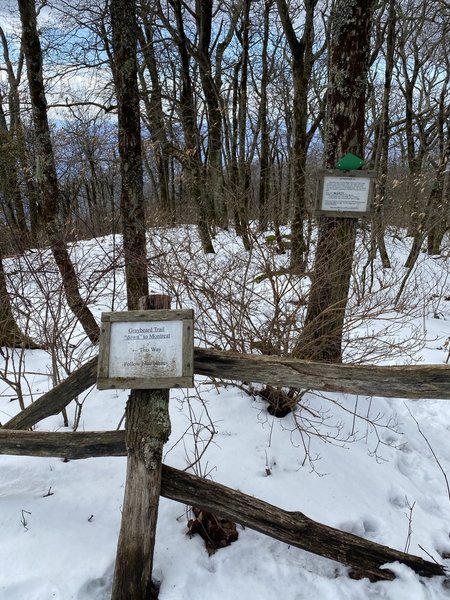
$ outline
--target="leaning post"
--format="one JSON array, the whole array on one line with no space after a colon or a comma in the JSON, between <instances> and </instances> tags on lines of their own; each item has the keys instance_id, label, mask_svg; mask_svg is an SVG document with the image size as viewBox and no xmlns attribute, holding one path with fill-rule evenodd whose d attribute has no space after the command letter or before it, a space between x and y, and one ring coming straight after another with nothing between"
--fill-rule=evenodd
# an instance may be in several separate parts
<instances>
[{"instance_id":1,"label":"leaning post","mask_svg":"<svg viewBox=\"0 0 450 600\"><path fill-rule=\"evenodd\" d=\"M126 407L126 430L127 466L125 492L113 582L111 600L149 600L157 597L157 589L152 580L153 559L161 482L162 458L163 446L169 437L171 429L169 413L169 387L192 387L193 361L193 337L192 310L170 311L170 297L163 295L152 295L140 299L140 310L117 313L103 313L102 318L101 339L97 385L98 389L119 388L132 388Z\"/></svg>"}]
</instances>

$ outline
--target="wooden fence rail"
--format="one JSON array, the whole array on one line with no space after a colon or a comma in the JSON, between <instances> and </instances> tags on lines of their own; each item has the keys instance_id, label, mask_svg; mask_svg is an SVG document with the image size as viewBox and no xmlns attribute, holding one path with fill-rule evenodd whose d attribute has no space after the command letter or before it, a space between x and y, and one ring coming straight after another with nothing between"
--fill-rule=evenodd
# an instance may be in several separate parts
<instances>
[{"instance_id":1,"label":"wooden fence rail","mask_svg":"<svg viewBox=\"0 0 450 600\"><path fill-rule=\"evenodd\" d=\"M450 399L450 366L444 365L392 366L351 365L343 364L331 364L274 356L267 356L210 350L196 349L194 356L194 373L218 378L268 384L274 386L290 387L332 392L340 392L393 398L432 399Z\"/></svg>"},{"instance_id":2,"label":"wooden fence rail","mask_svg":"<svg viewBox=\"0 0 450 600\"><path fill-rule=\"evenodd\" d=\"M161 494L170 499L194 506L231 520L288 544L342 563L352 568L354 576L367 577L373 580L393 580L395 575L389 570L381 567L385 564L397 561L403 563L422 576L443 576L447 572L442 565L390 548L312 520L300 512L290 512L217 483L209 481L164 465L162 473ZM85 458L99 456L126 455L125 431L58 433L0 430L0 454L8 454L40 456L58 456L68 458Z\"/></svg>"},{"instance_id":3,"label":"wooden fence rail","mask_svg":"<svg viewBox=\"0 0 450 600\"><path fill-rule=\"evenodd\" d=\"M450 399L450 366L443 365L393 366L374 366L319 363L275 356L264 356L195 348L194 357L194 370L196 374L214 377L219 379L234 380L323 391L395 398L430 399ZM73 398L95 384L97 371L97 356L72 374L65 380L37 400L2 426L9 429L27 429L46 417L59 413Z\"/></svg>"}]
</instances>

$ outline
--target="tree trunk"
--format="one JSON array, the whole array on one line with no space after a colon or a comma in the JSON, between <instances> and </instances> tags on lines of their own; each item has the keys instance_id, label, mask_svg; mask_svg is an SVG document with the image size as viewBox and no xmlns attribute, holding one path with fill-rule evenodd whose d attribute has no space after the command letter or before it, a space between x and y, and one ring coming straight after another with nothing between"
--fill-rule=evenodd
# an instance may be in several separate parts
<instances>
[{"instance_id":1,"label":"tree trunk","mask_svg":"<svg viewBox=\"0 0 450 600\"><path fill-rule=\"evenodd\" d=\"M151 579L161 477L162 448L170 433L170 421L168 412L169 390L131 390L126 410L126 444L128 453L126 485L121 527L119 537L111 600L146 600L157 596ZM142 298L147 298L148 288L144 210L143 205L143 180L136 50L138 33L135 0L110 0L115 87L118 107L119 145L121 168L121 211L123 232L128 309L169 308L170 300L166 297L154 297L152 306L142 306Z\"/></svg>"},{"instance_id":2,"label":"tree trunk","mask_svg":"<svg viewBox=\"0 0 450 600\"><path fill-rule=\"evenodd\" d=\"M29 233L19 183L17 167L17 156L19 148L19 139L18 134L21 130L20 115L20 96L19 87L23 61L23 52L19 57L16 75L10 58L7 40L2 28L0 26L0 36L8 81L9 131L2 105L2 95L0 91L0 152L1 158L0 185L3 189L3 194L6 207L5 215L10 229L15 230L17 240L22 247L25 240L29 240Z\"/></svg>"},{"instance_id":3,"label":"tree trunk","mask_svg":"<svg viewBox=\"0 0 450 600\"><path fill-rule=\"evenodd\" d=\"M23 32L22 41L24 53L26 58L28 78L37 150L36 165L36 173L39 184L42 212L42 219L45 223L50 246L62 278L63 285L69 307L78 319L90 340L94 343L98 342L99 328L96 321L79 292L77 276L65 244L63 236L63 228L58 216L60 214L61 200L47 115L47 106L44 88L42 65L43 59L37 27L37 20L34 0L19 0L19 8Z\"/></svg>"},{"instance_id":4,"label":"tree trunk","mask_svg":"<svg viewBox=\"0 0 450 600\"><path fill-rule=\"evenodd\" d=\"M16 162L15 141L11 131L8 131L5 115L1 103L1 94L0 97L0 191L3 199L2 201L4 217L4 221L17 244L23 247L23 238L28 239L28 231L21 196Z\"/></svg>"},{"instance_id":5,"label":"tree trunk","mask_svg":"<svg viewBox=\"0 0 450 600\"><path fill-rule=\"evenodd\" d=\"M395 40L395 33L397 18L395 0L389 0L388 24L386 44L387 44L386 53L385 75L381 122L380 127L379 152L379 158L377 172L377 184L376 186L372 236L373 254L374 259L378 247L382 263L383 268L390 268L390 262L385 243L384 236L384 221L383 216L386 193L386 186L388 167L389 149L390 131L389 127L390 121L390 100L394 62Z\"/></svg>"},{"instance_id":6,"label":"tree trunk","mask_svg":"<svg viewBox=\"0 0 450 600\"><path fill-rule=\"evenodd\" d=\"M143 4L141 8L143 15L143 29L138 30L139 41L145 64L150 75L152 85L148 105L148 116L158 173L159 178L160 198L163 215L172 220L174 216L175 209L169 185L169 160L168 141L165 128L163 107L162 104L162 93L154 47L154 34L147 4Z\"/></svg>"},{"instance_id":7,"label":"tree trunk","mask_svg":"<svg viewBox=\"0 0 450 600\"><path fill-rule=\"evenodd\" d=\"M245 250L250 251L251 243L249 232L249 217L248 213L250 189L250 168L247 154L247 142L248 94L247 86L248 82L248 66L249 54L250 4L249 0L243 0L240 24L236 33L240 46L238 59L234 65L232 83L230 154L228 168L228 174L231 202L231 207L236 233L242 240Z\"/></svg>"},{"instance_id":8,"label":"tree trunk","mask_svg":"<svg viewBox=\"0 0 450 600\"><path fill-rule=\"evenodd\" d=\"M208 141L206 156L206 183L213 225L217 223L217 213L219 209L219 201L223 186L222 165L222 116L220 90L217 84L221 84L220 78L214 79L212 64L211 36L213 25L213 0L195 0L198 34L197 60L207 113Z\"/></svg>"},{"instance_id":9,"label":"tree trunk","mask_svg":"<svg viewBox=\"0 0 450 600\"><path fill-rule=\"evenodd\" d=\"M374 2L363 0L337 0L332 13L328 93L327 100L327 124L325 157L326 167L333 168L341 157L349 151L363 157L365 110L365 96L370 45L371 24ZM344 319L349 289L356 235L356 219L321 217L319 221L319 235L313 276L304 328L295 347L293 355L300 358L330 362L340 362L342 358L342 339Z\"/></svg>"},{"instance_id":10,"label":"tree trunk","mask_svg":"<svg viewBox=\"0 0 450 600\"><path fill-rule=\"evenodd\" d=\"M428 215L429 223L427 229L428 240L427 251L429 255L439 255L441 243L450 223L449 217L450 179L448 172L448 166L450 159L450 123L446 123L447 119L446 114L448 111L447 98L448 86L450 82L450 73L448 72L443 84L440 96L438 122L440 158L440 162L436 174L436 179L430 195L428 206ZM447 56L447 66L450 67L450 61Z\"/></svg>"},{"instance_id":11,"label":"tree trunk","mask_svg":"<svg viewBox=\"0 0 450 600\"><path fill-rule=\"evenodd\" d=\"M112 30L113 68L118 111L118 127L121 180L121 212L128 306L129 310L137 309L140 298L148 294L147 260L143 190L143 176L140 119L136 53L137 39L137 28L135 0L112 0L110 5Z\"/></svg>"},{"instance_id":12,"label":"tree trunk","mask_svg":"<svg viewBox=\"0 0 450 600\"><path fill-rule=\"evenodd\" d=\"M307 133L308 111L308 89L313 65L314 15L317 0L306 0L305 5L305 18L302 39L297 38L291 18L286 0L277 0L279 14L292 55L292 70L294 94L293 105L293 135L292 158L293 165L292 172L292 187L294 202L294 210L292 222L291 249L291 269L298 272L304 271L306 264L306 246L303 229L304 218L306 211L306 166L308 139Z\"/></svg>"},{"instance_id":13,"label":"tree trunk","mask_svg":"<svg viewBox=\"0 0 450 600\"><path fill-rule=\"evenodd\" d=\"M24 347L34 349L42 348L26 335L21 332L15 320L12 310L6 283L1 251L0 252L0 346L13 347Z\"/></svg>"},{"instance_id":14,"label":"tree trunk","mask_svg":"<svg viewBox=\"0 0 450 600\"><path fill-rule=\"evenodd\" d=\"M191 196L197 206L197 218L198 232L204 253L213 253L214 249L210 232L211 208L205 183L205 172L201 157L199 133L196 121L196 111L193 88L190 71L190 62L186 35L184 28L182 6L181 0L169 0L174 10L177 29L175 38L180 57L181 98L180 103L181 119L186 146L183 167L188 176L188 184Z\"/></svg>"},{"instance_id":15,"label":"tree trunk","mask_svg":"<svg viewBox=\"0 0 450 600\"><path fill-rule=\"evenodd\" d=\"M268 103L267 90L269 79L269 75L268 56L270 11L274 0L265 0L263 20L263 37L261 55L261 88L259 113L261 142L260 155L259 196L259 226L261 231L267 230L269 219L269 209L268 204L270 185L270 166L269 161L270 143L270 139L268 123Z\"/></svg>"}]
</instances>

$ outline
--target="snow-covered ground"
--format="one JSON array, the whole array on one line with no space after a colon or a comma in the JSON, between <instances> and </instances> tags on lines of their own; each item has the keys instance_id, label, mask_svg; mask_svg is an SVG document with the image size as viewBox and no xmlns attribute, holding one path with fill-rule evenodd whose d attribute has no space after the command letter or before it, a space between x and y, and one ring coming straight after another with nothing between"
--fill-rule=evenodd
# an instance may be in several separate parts
<instances>
[{"instance_id":1,"label":"snow-covered ground","mask_svg":"<svg viewBox=\"0 0 450 600\"><path fill-rule=\"evenodd\" d=\"M165 463L183 469L193 463L198 452L209 445L193 471L288 510L301 511L316 520L389 546L449 565L441 556L450 553L450 442L450 400L406 400L306 392L296 413L278 420L267 413L263 400L234 385L220 386L198 376L196 389L171 391L172 435L166 447ZM97 458L65 462L58 458L0 456L0 600L103 600L109 598L123 498L126 458ZM389 566L399 575L395 581L374 583L349 578L345 567L238 526L239 541L209 557L201 538L186 536L188 512L185 506L162 498L160 503L154 575L161 584L160 600L269 600L338 599L441 600L450 596L450 586L441 579L423 580L403 565ZM246 350L270 334L282 350L288 350L305 308L299 300L308 288L308 278L298 281L281 272L288 258L270 253L260 240L249 261L239 242L229 232L219 235L217 256L202 258L192 229L154 231L149 245L151 289L171 293L174 306L193 307L197 314L197 344ZM401 281L407 244L398 239L388 241L394 269L385 273L376 265L372 289L361 289L363 251L349 306L346 355L349 360L390 364L406 362L445 364L450 349L444 344L450 336L450 259L421 256L395 309L393 303ZM4 423L20 411L16 386L20 385L26 405L95 353L65 309L53 263L47 253L30 252L24 257L4 260L15 308L23 326L49 345L46 351L3 352L0 367L0 421ZM84 291L97 318L103 310L122 310L125 305L120 240L109 237L79 243L72 248ZM123 416L128 391L100 391L93 389L68 406L69 431L77 418L79 431L116 429ZM61 414L42 421L36 428L42 431L66 431ZM284 323L283 332L273 329L274 308ZM263 275L276 270L277 277Z\"/></svg>"}]
</instances>

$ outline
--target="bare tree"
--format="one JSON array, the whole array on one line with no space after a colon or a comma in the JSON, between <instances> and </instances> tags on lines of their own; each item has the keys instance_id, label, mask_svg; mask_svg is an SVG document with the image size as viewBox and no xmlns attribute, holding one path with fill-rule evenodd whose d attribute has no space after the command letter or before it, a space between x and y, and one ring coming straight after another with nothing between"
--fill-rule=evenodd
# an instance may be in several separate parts
<instances>
[{"instance_id":1,"label":"bare tree","mask_svg":"<svg viewBox=\"0 0 450 600\"><path fill-rule=\"evenodd\" d=\"M143 188L142 150L138 83L137 78L136 41L137 32L136 17L136 8L134 0L120 2L113 0L111 4L113 63L113 71L118 110L118 128L119 150L121 162L121 212L128 306L129 310L138 309L140 297L148 295L148 286Z\"/></svg>"},{"instance_id":2,"label":"bare tree","mask_svg":"<svg viewBox=\"0 0 450 600\"><path fill-rule=\"evenodd\" d=\"M139 70L140 79L153 147L157 167L159 190L162 212L171 219L175 218L174 198L170 191L170 181L169 160L172 153L167 134L163 106L163 94L155 51L154 30L154 8L148 1L141 4L141 14L142 24L138 30L138 38L143 56L144 65L150 75L151 87L149 92L143 69Z\"/></svg>"},{"instance_id":3,"label":"bare tree","mask_svg":"<svg viewBox=\"0 0 450 600\"><path fill-rule=\"evenodd\" d=\"M89 338L93 343L97 342L99 335L99 327L93 316L79 292L77 276L69 255L62 233L63 229L59 217L61 205L61 199L47 114L47 105L44 86L43 73L43 59L37 25L37 14L34 0L19 0L19 8L22 27L22 43L27 66L28 81L36 142L36 175L40 191L40 210L42 220L45 224L50 246L61 275L67 301L72 312L76 315Z\"/></svg>"},{"instance_id":4,"label":"bare tree","mask_svg":"<svg viewBox=\"0 0 450 600\"><path fill-rule=\"evenodd\" d=\"M305 270L305 257L306 247L303 230L303 224L306 211L306 166L308 143L308 95L309 83L315 58L313 50L315 9L319 0L304 0L305 10L302 38L297 37L286 0L276 0L280 17L291 52L294 95L293 104L293 146L292 150L293 162L293 182L294 214L292 222L291 266L294 270L301 271Z\"/></svg>"},{"instance_id":5,"label":"bare tree","mask_svg":"<svg viewBox=\"0 0 450 600\"><path fill-rule=\"evenodd\" d=\"M7 37L0 26L0 37L8 83L7 102L7 111L9 115L9 124L3 106L4 99L0 90L0 184L3 195L3 209L6 222L12 233L17 233L16 239L29 238L30 233L25 213L24 202L20 187L19 165L22 158L22 165L26 155L24 140L24 134L20 115L21 107L19 87L22 75L24 58L23 51L20 51L16 70L10 55ZM33 189L29 195L29 209L31 224L31 232L36 234L37 222L35 194ZM30 186L27 187L30 193Z\"/></svg>"},{"instance_id":6,"label":"bare tree","mask_svg":"<svg viewBox=\"0 0 450 600\"><path fill-rule=\"evenodd\" d=\"M325 166L332 169L344 154L351 151L360 156L364 154L365 99L370 48L371 28L374 0L336 0L331 17L331 32L327 105L327 119L325 161ZM342 333L350 280L356 235L357 219L322 217L319 222L319 233L314 270L305 323L294 350L294 356L329 362L339 362L342 358Z\"/></svg>"},{"instance_id":7,"label":"bare tree","mask_svg":"<svg viewBox=\"0 0 450 600\"><path fill-rule=\"evenodd\" d=\"M180 88L179 111L183 132L185 147L181 157L183 168L187 175L190 194L197 208L197 219L199 235L204 253L214 252L210 229L212 207L208 193L202 159L200 133L196 121L197 109L195 100L193 80L191 76L189 42L185 29L184 14L184 3L179 0L167 0L173 12L174 25L172 20L166 16L161 7L159 12L164 24L171 33L180 58L179 70Z\"/></svg>"},{"instance_id":8,"label":"bare tree","mask_svg":"<svg viewBox=\"0 0 450 600\"><path fill-rule=\"evenodd\" d=\"M375 144L377 154L376 159L377 182L376 187L375 212L373 219L373 228L371 244L371 253L370 260L374 258L378 247L384 269L390 267L390 263L384 240L383 221L383 211L386 194L386 185L388 172L390 130L390 105L395 46L396 23L397 23L396 0L389 0L387 19L384 86L383 93L381 117L378 130L378 138Z\"/></svg>"}]
</instances>

